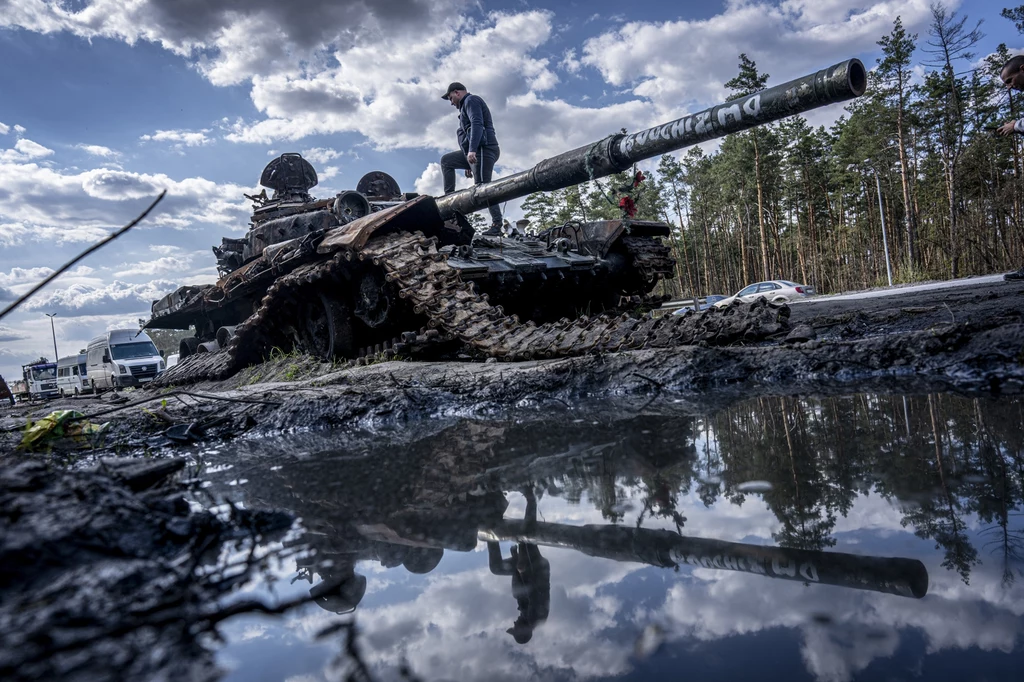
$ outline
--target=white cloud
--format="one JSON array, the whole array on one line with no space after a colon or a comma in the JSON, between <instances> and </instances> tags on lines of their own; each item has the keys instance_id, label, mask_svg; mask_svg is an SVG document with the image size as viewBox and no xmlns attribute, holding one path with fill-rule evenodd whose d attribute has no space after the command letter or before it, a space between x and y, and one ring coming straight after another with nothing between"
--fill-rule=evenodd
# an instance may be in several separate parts
<instances>
[{"instance_id":1,"label":"white cloud","mask_svg":"<svg viewBox=\"0 0 1024 682\"><path fill-rule=\"evenodd\" d=\"M0 325L0 342L7 343L14 341L23 340L29 338L25 334L4 325ZM0 300L4 300L1 296Z\"/></svg>"},{"instance_id":2,"label":"white cloud","mask_svg":"<svg viewBox=\"0 0 1024 682\"><path fill-rule=\"evenodd\" d=\"M441 196L443 193L443 178L441 172L440 164L432 162L428 164L424 170L415 181L413 191L420 194L425 194L433 196ZM464 171L456 171L456 189L464 189L472 186L473 182L472 178L466 178ZM503 175L495 171L493 178L496 179Z\"/></svg>"},{"instance_id":3,"label":"white cloud","mask_svg":"<svg viewBox=\"0 0 1024 682\"><path fill-rule=\"evenodd\" d=\"M276 0L212 0L200 3L183 3L166 0L96 0L84 7L71 7L63 3L28 0L6 10L0 18L0 26L16 26L42 33L65 31L84 38L106 37L132 44L140 40L150 41L194 62L198 69L215 85L240 84L253 76L279 72L298 72L304 64L314 64L325 59L324 49L330 46L346 48L360 40L368 44L383 35L401 35L411 38L422 33L424 26L437 27L468 2L464 0L380 0L371 4L360 0L305 0L300 11Z\"/></svg>"},{"instance_id":4,"label":"white cloud","mask_svg":"<svg viewBox=\"0 0 1024 682\"><path fill-rule=\"evenodd\" d=\"M608 83L617 87L629 87L635 95L650 99L663 113L686 104L707 105L724 99L728 92L723 83L735 76L740 51L756 62L760 70L772 74L771 85L812 72L875 47L874 42L891 30L894 17L900 15L908 32L925 27L930 17L929 0L892 0L885 2L838 0L788 0L779 7L766 2L733 2L721 13L705 20L652 22L634 21L585 42L581 62L598 70ZM677 46L687 46L682 55Z\"/></svg>"},{"instance_id":5,"label":"white cloud","mask_svg":"<svg viewBox=\"0 0 1024 682\"><path fill-rule=\"evenodd\" d=\"M15 143L14 148L0 151L0 163L13 163L24 162L47 157L53 154L53 150L47 148L31 140L21 138Z\"/></svg>"},{"instance_id":6,"label":"white cloud","mask_svg":"<svg viewBox=\"0 0 1024 682\"><path fill-rule=\"evenodd\" d=\"M148 315L152 301L159 298L178 287L177 282L166 280L155 280L142 284L129 284L116 279L104 286L96 287L79 284L63 289L54 290L47 295L42 295L27 302L24 307L28 311L34 310L52 312L67 316L94 315L123 315L136 313Z\"/></svg>"},{"instance_id":7,"label":"white cloud","mask_svg":"<svg viewBox=\"0 0 1024 682\"><path fill-rule=\"evenodd\" d=\"M148 134L140 136L140 140L148 142L173 142L178 147L195 147L210 144L213 140L206 135L210 132L210 128L198 131L176 130L159 130L152 134Z\"/></svg>"},{"instance_id":8,"label":"white cloud","mask_svg":"<svg viewBox=\"0 0 1024 682\"><path fill-rule=\"evenodd\" d=\"M152 251L161 255L171 255L183 251L180 247L162 244L152 244L148 247L150 251Z\"/></svg>"},{"instance_id":9,"label":"white cloud","mask_svg":"<svg viewBox=\"0 0 1024 682\"><path fill-rule=\"evenodd\" d=\"M485 97L493 112L505 111L505 101L513 94L552 87L558 80L546 61L530 55L551 36L551 14L540 10L515 14L493 14L476 26L443 25L413 43L385 36L380 44L360 45L334 53L338 65L315 73L295 76L286 74L253 78L252 102L267 118L252 124L236 124L227 139L236 141L268 143L279 139L293 140L314 133L360 132L377 148L428 147L443 149L455 145L455 111L439 97L444 85L457 77ZM390 55L386 63L380 60L381 52ZM395 80L394 73L403 73L403 79ZM489 59L479 59L486 52Z\"/></svg>"},{"instance_id":10,"label":"white cloud","mask_svg":"<svg viewBox=\"0 0 1024 682\"><path fill-rule=\"evenodd\" d=\"M178 273L188 272L192 261L191 257L178 257L167 256L154 260L133 264L124 269L115 271L115 277L128 277L142 275L148 276L167 275Z\"/></svg>"},{"instance_id":11,"label":"white cloud","mask_svg":"<svg viewBox=\"0 0 1024 682\"><path fill-rule=\"evenodd\" d=\"M4 286L8 287L21 284L34 284L40 281L54 272L50 267L38 267L28 268L14 267L7 273L0 271L0 286Z\"/></svg>"},{"instance_id":12,"label":"white cloud","mask_svg":"<svg viewBox=\"0 0 1024 682\"><path fill-rule=\"evenodd\" d=\"M198 177L176 180L162 174L147 174L103 168L74 172L43 167L33 163L0 163L0 210L5 222L0 223L0 244L7 246L36 242L44 243L95 242L135 217L165 188L169 194L137 230L158 226L187 229L198 224L223 226L235 230L244 225L249 208L242 195L253 188L229 184L220 184Z\"/></svg>"},{"instance_id":13,"label":"white cloud","mask_svg":"<svg viewBox=\"0 0 1024 682\"><path fill-rule=\"evenodd\" d=\"M439 163L430 163L416 180L414 184L414 191L420 194L424 194L438 196L443 193L443 180ZM462 173L457 173L457 182L458 176ZM465 179L462 184L465 184Z\"/></svg>"},{"instance_id":14,"label":"white cloud","mask_svg":"<svg viewBox=\"0 0 1024 682\"><path fill-rule=\"evenodd\" d=\"M340 157L342 153L337 151L332 148L312 148L300 152L303 157L315 165L323 164Z\"/></svg>"},{"instance_id":15,"label":"white cloud","mask_svg":"<svg viewBox=\"0 0 1024 682\"><path fill-rule=\"evenodd\" d=\"M5 135L9 132L10 128L9 126L1 122L0 123L0 135Z\"/></svg>"},{"instance_id":16,"label":"white cloud","mask_svg":"<svg viewBox=\"0 0 1024 682\"><path fill-rule=\"evenodd\" d=\"M104 158L111 158L119 156L119 153L107 147L100 145L79 144L75 147L92 155Z\"/></svg>"},{"instance_id":17,"label":"white cloud","mask_svg":"<svg viewBox=\"0 0 1024 682\"><path fill-rule=\"evenodd\" d=\"M577 53L575 49L568 49L565 52L559 66L569 73L574 74L578 73L582 65L577 57Z\"/></svg>"}]
</instances>

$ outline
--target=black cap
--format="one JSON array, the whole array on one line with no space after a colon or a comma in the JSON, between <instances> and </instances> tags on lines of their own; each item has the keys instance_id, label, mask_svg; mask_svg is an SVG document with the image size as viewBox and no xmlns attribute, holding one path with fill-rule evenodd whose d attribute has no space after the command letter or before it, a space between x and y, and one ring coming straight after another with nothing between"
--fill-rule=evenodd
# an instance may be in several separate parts
<instances>
[{"instance_id":1,"label":"black cap","mask_svg":"<svg viewBox=\"0 0 1024 682\"><path fill-rule=\"evenodd\" d=\"M468 90L462 83L458 82L451 82L446 91L441 98L446 100L450 99L450 92L457 90Z\"/></svg>"}]
</instances>

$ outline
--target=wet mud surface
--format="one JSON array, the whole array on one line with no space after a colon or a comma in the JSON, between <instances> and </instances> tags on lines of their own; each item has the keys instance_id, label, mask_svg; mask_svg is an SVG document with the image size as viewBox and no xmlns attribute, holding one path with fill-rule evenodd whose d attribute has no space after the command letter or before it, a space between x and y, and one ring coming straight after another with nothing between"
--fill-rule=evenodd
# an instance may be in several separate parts
<instances>
[{"instance_id":1,"label":"wet mud surface","mask_svg":"<svg viewBox=\"0 0 1024 682\"><path fill-rule=\"evenodd\" d=\"M293 355L246 369L229 380L0 408L0 449L4 458L0 475L0 677L18 679L216 679L207 642L220 621L239 611L262 608L258 602L226 607L221 598L261 567L250 551L260 540L285 533L293 516L270 499L263 510L219 509L212 497L208 509L191 508L182 495L201 489L203 473L182 468L198 449L241 439L251 454L300 447L304 439L329 428L336 447L359 453L372 433L385 429L397 450L441 433L458 419L476 423L512 418L541 435L554 426L584 417L613 423L624 416L660 420L723 408L759 396L835 396L866 392L882 394L953 394L988 397L1024 394L1024 283L997 283L852 301L821 301L791 306L786 333L756 344L721 347L692 346L520 363L429 363L392 361L345 369ZM58 409L74 409L107 428L95 443L54 438L35 454L17 450L24 423ZM449 437L444 457L474 461L493 439L485 427L463 440ZM536 462L523 460L513 466L535 468ZM103 461L116 455L136 459Z\"/></svg>"},{"instance_id":2,"label":"wet mud surface","mask_svg":"<svg viewBox=\"0 0 1024 682\"><path fill-rule=\"evenodd\" d=\"M791 305L788 326L774 340L725 347L693 346L515 363L417 362L390 361L346 369L297 356L287 357L248 368L225 381L122 393L123 404L111 403L112 395L2 408L0 449L12 449L21 437L16 428L55 409L74 409L110 424L103 446L120 454L171 444L258 431L352 428L393 423L407 423L437 415L485 415L569 409L592 398L613 395L655 401L666 398L719 406L757 395L831 395L861 391L892 392L950 392L989 395L1014 395L1024 392L1024 283L1000 282L855 300L821 300ZM169 438L162 435L176 425Z\"/></svg>"},{"instance_id":3,"label":"wet mud surface","mask_svg":"<svg viewBox=\"0 0 1024 682\"><path fill-rule=\"evenodd\" d=\"M233 509L220 516L205 510L193 512L183 497L184 484L176 476L186 467L183 459L166 459L155 462L107 460L89 469L71 473L52 469L37 461L0 467L0 586L0 676L4 679L216 679L209 652L198 641L230 613L245 612L251 605L218 606L218 600L256 568L253 562L230 569L217 560L223 547L285 532L293 523L290 515Z\"/></svg>"}]
</instances>

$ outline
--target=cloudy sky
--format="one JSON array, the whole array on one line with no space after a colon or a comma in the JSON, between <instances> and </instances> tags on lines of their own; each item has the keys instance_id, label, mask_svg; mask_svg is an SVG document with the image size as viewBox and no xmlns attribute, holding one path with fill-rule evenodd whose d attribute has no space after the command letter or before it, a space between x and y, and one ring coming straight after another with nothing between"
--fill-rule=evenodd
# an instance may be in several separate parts
<instances>
[{"instance_id":1,"label":"cloudy sky","mask_svg":"<svg viewBox=\"0 0 1024 682\"><path fill-rule=\"evenodd\" d=\"M214 281L216 273L210 246L245 232L249 205L241 194L254 191L261 169L273 156L298 150L315 164L322 182L313 193L322 197L353 187L365 172L380 169L393 175L405 191L440 192L439 155L455 146L455 111L438 97L448 82L458 79L489 102L502 150L497 174L519 171L554 153L596 140L625 127L635 131L720 101L743 51L778 83L855 56L874 67L878 41L899 14L908 29L926 36L929 0L746 0L624 3L605 0L375 0L0 0L0 197L0 307L94 241L133 218L161 189L169 192L155 216L113 246L92 256L0 323L0 375L17 377L22 363L54 352L46 313L54 313L59 355L72 354L107 328L136 326L153 300L183 284ZM1011 23L998 16L1007 0L948 1L948 6L985 21L982 54L1004 41L1013 49L1023 45ZM835 108L810 115L812 124L828 123L842 111Z\"/></svg>"}]
</instances>

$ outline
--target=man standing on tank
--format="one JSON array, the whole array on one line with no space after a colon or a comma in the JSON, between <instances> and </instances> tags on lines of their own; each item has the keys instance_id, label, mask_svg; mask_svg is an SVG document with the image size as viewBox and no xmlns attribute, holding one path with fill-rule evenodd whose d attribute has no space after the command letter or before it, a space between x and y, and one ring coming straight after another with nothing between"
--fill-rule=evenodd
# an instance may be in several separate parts
<instances>
[{"instance_id":1,"label":"man standing on tank","mask_svg":"<svg viewBox=\"0 0 1024 682\"><path fill-rule=\"evenodd\" d=\"M1011 90L1024 91L1024 55L1017 55L1008 60L1003 66L1000 73L1000 78L1006 88ZM1006 136L1015 133L1024 135L1024 119L1009 121L995 130L999 135ZM1024 280L1024 266L1018 270L1004 275L1004 280Z\"/></svg>"},{"instance_id":2,"label":"man standing on tank","mask_svg":"<svg viewBox=\"0 0 1024 682\"><path fill-rule=\"evenodd\" d=\"M500 155L500 151L488 106L481 97L469 93L466 87L460 82L452 82L442 96L459 110L458 142L461 150L443 154L440 162L444 184L444 193L448 194L455 191L455 173L457 169L471 171L475 184L491 182L494 165ZM502 217L499 205L491 205L489 209L493 223L483 234L487 236L501 235Z\"/></svg>"}]
</instances>

